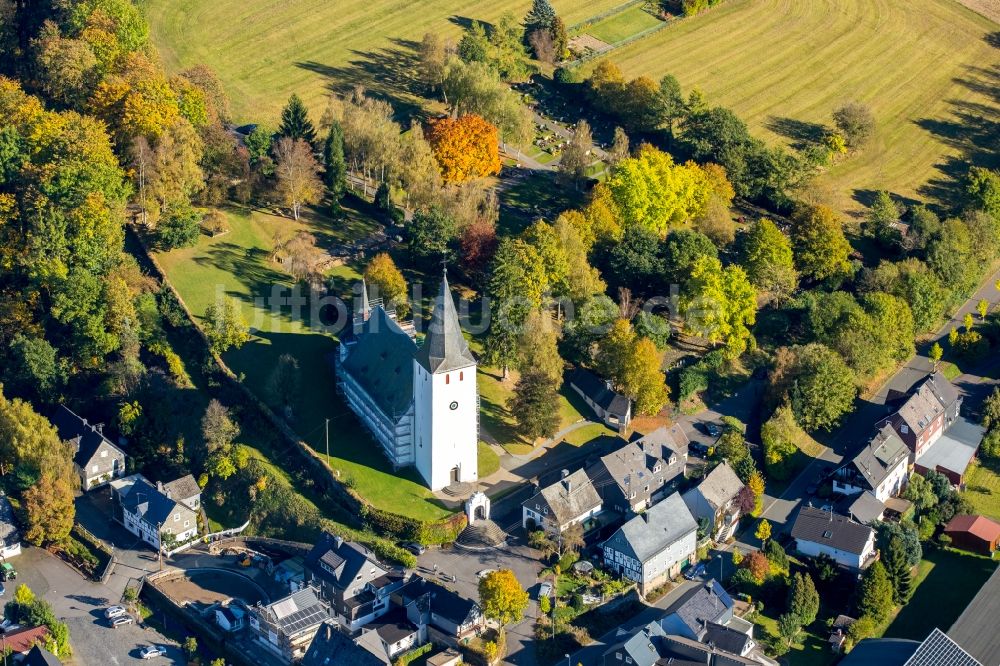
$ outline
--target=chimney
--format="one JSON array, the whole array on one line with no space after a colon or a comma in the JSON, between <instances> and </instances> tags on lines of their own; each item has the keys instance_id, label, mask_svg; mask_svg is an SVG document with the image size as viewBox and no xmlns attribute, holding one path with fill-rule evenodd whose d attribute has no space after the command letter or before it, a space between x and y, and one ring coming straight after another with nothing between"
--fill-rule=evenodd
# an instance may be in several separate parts
<instances>
[{"instance_id":1,"label":"chimney","mask_svg":"<svg viewBox=\"0 0 1000 666\"><path fill-rule=\"evenodd\" d=\"M93 426L93 428L97 433L102 435L103 437L103 428L104 424L102 423L98 423Z\"/></svg>"},{"instance_id":2,"label":"chimney","mask_svg":"<svg viewBox=\"0 0 1000 666\"><path fill-rule=\"evenodd\" d=\"M340 536L338 535L334 537L334 541L336 549L340 549L344 542L344 539Z\"/></svg>"},{"instance_id":3,"label":"chimney","mask_svg":"<svg viewBox=\"0 0 1000 666\"><path fill-rule=\"evenodd\" d=\"M569 474L568 470L561 470L561 476L562 482L567 494L569 494L572 490L572 483L569 478Z\"/></svg>"},{"instance_id":4,"label":"chimney","mask_svg":"<svg viewBox=\"0 0 1000 666\"><path fill-rule=\"evenodd\" d=\"M162 482L161 481L157 481L156 483L156 487L159 492L163 493L164 491L164 487Z\"/></svg>"}]
</instances>

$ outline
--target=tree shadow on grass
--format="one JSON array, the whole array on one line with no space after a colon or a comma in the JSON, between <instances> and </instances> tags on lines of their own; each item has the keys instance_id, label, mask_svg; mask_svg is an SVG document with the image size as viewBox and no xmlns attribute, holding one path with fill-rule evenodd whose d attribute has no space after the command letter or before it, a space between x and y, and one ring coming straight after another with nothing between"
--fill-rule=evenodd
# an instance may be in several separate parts
<instances>
[{"instance_id":1,"label":"tree shadow on grass","mask_svg":"<svg viewBox=\"0 0 1000 666\"><path fill-rule=\"evenodd\" d=\"M957 156L947 157L934 166L939 173L918 190L922 196L933 199L950 208L959 208L965 202L964 181L970 166L993 168L1000 166L1000 153L996 150L1000 143L1000 64L987 67L970 66L965 68L965 75L954 80L973 94L984 96L987 100L975 101L960 99L947 100L951 110L950 116L935 118L922 118L915 121L917 125L957 152Z\"/></svg>"},{"instance_id":2,"label":"tree shadow on grass","mask_svg":"<svg viewBox=\"0 0 1000 666\"><path fill-rule=\"evenodd\" d=\"M313 61L295 62L296 66L318 74L328 79L327 87L331 92L341 95L347 95L360 86L370 95L391 103L397 121L405 125L414 117L422 117L423 113L417 99L427 92L417 76L419 43L411 40L393 39L390 46L369 51L352 50L352 58L346 66L335 66Z\"/></svg>"},{"instance_id":3,"label":"tree shadow on grass","mask_svg":"<svg viewBox=\"0 0 1000 666\"><path fill-rule=\"evenodd\" d=\"M766 123L767 129L790 140L796 149L802 149L808 145L821 142L828 131L827 127L819 123L808 122L786 117L771 116Z\"/></svg>"}]
</instances>

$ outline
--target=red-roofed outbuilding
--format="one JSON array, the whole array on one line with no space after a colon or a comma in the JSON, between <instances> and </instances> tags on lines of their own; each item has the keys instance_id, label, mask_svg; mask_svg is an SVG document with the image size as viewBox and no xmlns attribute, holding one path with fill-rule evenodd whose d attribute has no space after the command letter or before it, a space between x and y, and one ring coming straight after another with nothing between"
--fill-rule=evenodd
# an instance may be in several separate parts
<instances>
[{"instance_id":1,"label":"red-roofed outbuilding","mask_svg":"<svg viewBox=\"0 0 1000 666\"><path fill-rule=\"evenodd\" d=\"M944 533L950 536L955 547L989 555L1000 546L1000 523L981 515L957 515L945 526Z\"/></svg>"}]
</instances>

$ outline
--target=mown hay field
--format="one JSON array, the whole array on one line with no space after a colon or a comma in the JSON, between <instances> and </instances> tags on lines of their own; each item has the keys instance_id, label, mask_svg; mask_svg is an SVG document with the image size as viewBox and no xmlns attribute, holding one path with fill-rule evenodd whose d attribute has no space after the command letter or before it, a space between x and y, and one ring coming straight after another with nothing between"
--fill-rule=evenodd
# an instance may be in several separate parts
<instances>
[{"instance_id":1,"label":"mown hay field","mask_svg":"<svg viewBox=\"0 0 1000 666\"><path fill-rule=\"evenodd\" d=\"M620 66L627 77L675 75L686 90L697 87L707 94L709 103L730 107L764 139L793 143L822 135L823 126L832 127L831 112L840 104L855 99L871 106L878 124L876 137L866 149L841 161L820 179L819 186L841 210L857 209L873 190L884 189L905 197L935 199L948 197L951 177L963 171L963 160L990 165L990 150L995 154L1000 141L1000 27L953 0L725 0L711 10L611 52L607 57Z\"/></svg>"},{"instance_id":2,"label":"mown hay field","mask_svg":"<svg viewBox=\"0 0 1000 666\"><path fill-rule=\"evenodd\" d=\"M519 19L527 12L532 0L427 0L416 3L401 0L148 0L145 6L155 42L168 67L175 69L205 63L217 71L231 97L236 121L274 120L290 94L296 91L319 115L323 97L331 90L348 90L357 82L402 102L413 100L414 48L426 32L433 31L455 40L470 20L495 21L504 11L514 11ZM623 0L553 0L553 5L569 26L621 4Z\"/></svg>"}]
</instances>

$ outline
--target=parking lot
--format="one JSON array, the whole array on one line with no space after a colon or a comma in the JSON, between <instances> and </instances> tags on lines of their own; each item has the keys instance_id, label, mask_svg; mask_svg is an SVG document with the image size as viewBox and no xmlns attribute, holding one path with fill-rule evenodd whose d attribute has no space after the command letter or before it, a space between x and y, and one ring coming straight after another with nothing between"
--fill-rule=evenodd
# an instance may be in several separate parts
<instances>
[{"instance_id":1,"label":"parking lot","mask_svg":"<svg viewBox=\"0 0 1000 666\"><path fill-rule=\"evenodd\" d=\"M167 649L166 655L144 663L186 663L177 644L150 627L133 624L113 629L103 613L107 606L118 603L129 577L125 568L111 576L106 586L87 580L60 560L43 550L24 545L21 555L11 560L18 572L18 578L6 585L5 601L11 599L16 585L22 583L28 585L38 597L46 600L52 605L55 615L69 626L74 656L64 663L97 666L142 662L138 652L146 645L158 645Z\"/></svg>"}]
</instances>

